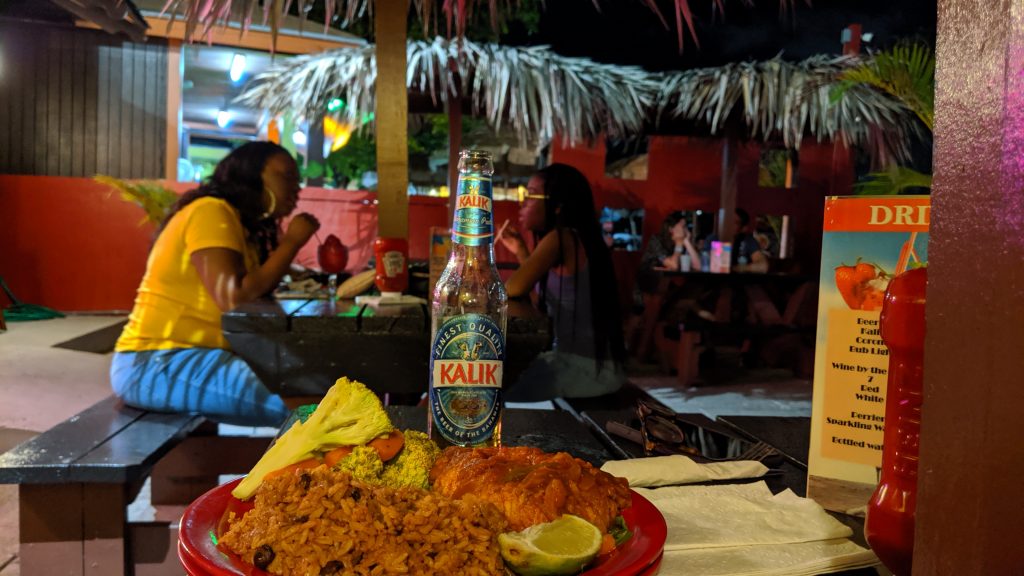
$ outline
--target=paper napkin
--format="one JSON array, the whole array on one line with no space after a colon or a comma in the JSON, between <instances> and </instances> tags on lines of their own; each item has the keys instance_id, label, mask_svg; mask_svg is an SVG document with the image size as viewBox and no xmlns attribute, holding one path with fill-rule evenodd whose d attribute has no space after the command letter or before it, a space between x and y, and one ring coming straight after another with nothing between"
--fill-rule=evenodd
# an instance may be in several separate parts
<instances>
[{"instance_id":1,"label":"paper napkin","mask_svg":"<svg viewBox=\"0 0 1024 576\"><path fill-rule=\"evenodd\" d=\"M849 540L853 530L831 516L813 500L801 498L789 490L774 495L762 480L756 483L701 486L671 486L653 489L635 488L636 492L648 499L664 515L668 529L661 573L694 576L769 576L819 574L878 564L872 552Z\"/></svg>"},{"instance_id":2,"label":"paper napkin","mask_svg":"<svg viewBox=\"0 0 1024 576\"><path fill-rule=\"evenodd\" d=\"M701 464L684 455L672 455L624 460L608 461L600 469L612 475L628 479L630 487L648 487L698 483L711 481L762 477L769 469L763 464L756 461L738 461Z\"/></svg>"},{"instance_id":3,"label":"paper napkin","mask_svg":"<svg viewBox=\"0 0 1024 576\"><path fill-rule=\"evenodd\" d=\"M665 550L680 550L751 545L780 544L847 538L853 534L851 529L831 516L813 500L798 497L788 489L774 496L763 481L758 483L708 486L678 486L656 489L635 489L638 493L650 500L666 519L668 533Z\"/></svg>"}]
</instances>

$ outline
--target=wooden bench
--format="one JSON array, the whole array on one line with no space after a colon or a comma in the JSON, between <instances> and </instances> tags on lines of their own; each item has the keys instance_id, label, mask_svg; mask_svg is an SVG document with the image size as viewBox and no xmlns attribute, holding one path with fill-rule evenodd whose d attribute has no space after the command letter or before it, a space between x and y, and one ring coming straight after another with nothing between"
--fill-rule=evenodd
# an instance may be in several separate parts
<instances>
[{"instance_id":1,"label":"wooden bench","mask_svg":"<svg viewBox=\"0 0 1024 576\"><path fill-rule=\"evenodd\" d=\"M0 456L0 484L19 484L19 554L22 574L112 575L135 574L137 566L158 565L181 568L176 559L176 523L185 504L217 484L217 474L244 473L252 466L269 443L270 438L216 436L217 427L200 416L150 412L128 407L113 395ZM129 525L127 508L152 473L151 503L157 508L156 522Z\"/></svg>"}]
</instances>

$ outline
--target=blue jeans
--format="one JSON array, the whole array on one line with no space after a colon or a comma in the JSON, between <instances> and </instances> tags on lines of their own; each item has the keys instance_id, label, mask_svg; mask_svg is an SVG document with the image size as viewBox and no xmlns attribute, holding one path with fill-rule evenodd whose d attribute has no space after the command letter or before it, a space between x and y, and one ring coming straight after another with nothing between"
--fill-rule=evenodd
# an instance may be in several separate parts
<instances>
[{"instance_id":1,"label":"blue jeans","mask_svg":"<svg viewBox=\"0 0 1024 576\"><path fill-rule=\"evenodd\" d=\"M290 413L279 395L271 393L242 358L226 350L211 348L181 348L179 349L115 353L111 368L111 381L114 392L129 405L153 411L180 413L197 413L219 422L244 426L280 426Z\"/></svg>"}]
</instances>

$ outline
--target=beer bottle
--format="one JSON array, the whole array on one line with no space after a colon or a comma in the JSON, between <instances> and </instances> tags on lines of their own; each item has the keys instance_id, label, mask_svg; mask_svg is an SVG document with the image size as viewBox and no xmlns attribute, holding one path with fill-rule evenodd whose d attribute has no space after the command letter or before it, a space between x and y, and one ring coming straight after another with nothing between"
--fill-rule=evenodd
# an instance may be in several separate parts
<instances>
[{"instance_id":1,"label":"beer bottle","mask_svg":"<svg viewBox=\"0 0 1024 576\"><path fill-rule=\"evenodd\" d=\"M507 314L507 293L494 263L492 178L493 170L491 155L483 151L463 150L460 155L457 194L452 227L452 243L447 264L434 288L431 311L431 334L428 429L432 438L442 446L500 446L502 403L501 393Z\"/></svg>"}]
</instances>

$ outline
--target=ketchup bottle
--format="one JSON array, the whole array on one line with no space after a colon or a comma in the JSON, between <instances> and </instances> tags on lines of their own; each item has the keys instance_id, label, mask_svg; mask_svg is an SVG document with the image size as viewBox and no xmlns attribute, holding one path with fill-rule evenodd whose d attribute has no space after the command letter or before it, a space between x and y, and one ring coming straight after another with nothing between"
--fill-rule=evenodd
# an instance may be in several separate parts
<instances>
[{"instance_id":1,"label":"ketchup bottle","mask_svg":"<svg viewBox=\"0 0 1024 576\"><path fill-rule=\"evenodd\" d=\"M886 402L884 440L880 482L868 504L865 531L866 540L883 564L897 576L910 576L912 567L923 378L923 352L925 332L925 315L927 268L918 268L900 274L890 282L883 303L880 322L881 336L890 353Z\"/></svg>"},{"instance_id":2,"label":"ketchup bottle","mask_svg":"<svg viewBox=\"0 0 1024 576\"><path fill-rule=\"evenodd\" d=\"M375 283L382 294L400 294L408 288L408 271L407 267L408 247L407 239L401 238L379 238L375 241L374 250L376 265Z\"/></svg>"}]
</instances>

